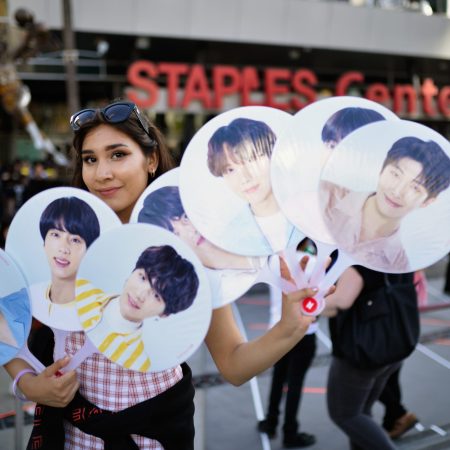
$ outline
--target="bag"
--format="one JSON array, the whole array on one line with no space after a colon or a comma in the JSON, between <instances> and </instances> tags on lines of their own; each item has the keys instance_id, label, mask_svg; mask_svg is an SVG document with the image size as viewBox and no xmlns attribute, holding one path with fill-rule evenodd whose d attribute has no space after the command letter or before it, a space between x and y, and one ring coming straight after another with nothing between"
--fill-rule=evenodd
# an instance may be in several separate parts
<instances>
[{"instance_id":1,"label":"bag","mask_svg":"<svg viewBox=\"0 0 450 450\"><path fill-rule=\"evenodd\" d=\"M366 369L378 368L404 359L412 353L418 342L420 331L419 315L415 287L412 282L406 283L401 280L397 283L390 283L388 277L384 273L384 285L376 289L363 292L350 309L340 312L336 317L334 342L335 354L343 358L355 367Z\"/></svg>"}]
</instances>

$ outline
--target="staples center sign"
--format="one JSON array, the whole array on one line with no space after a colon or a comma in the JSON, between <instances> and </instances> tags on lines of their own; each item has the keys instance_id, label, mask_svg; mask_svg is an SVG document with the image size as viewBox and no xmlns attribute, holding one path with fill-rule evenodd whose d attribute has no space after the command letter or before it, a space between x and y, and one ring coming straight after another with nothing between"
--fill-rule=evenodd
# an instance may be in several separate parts
<instances>
[{"instance_id":1,"label":"staples center sign","mask_svg":"<svg viewBox=\"0 0 450 450\"><path fill-rule=\"evenodd\" d=\"M250 66L239 68L233 66L215 65L210 68L210 76L207 75L205 66L200 64L164 63L157 63L141 60L130 65L127 72L127 78L131 86L127 90L128 98L142 108L153 108L160 100L160 87L156 80L164 78L166 89L166 109L188 109L194 103L198 103L206 110L222 110L228 97L238 98L236 106L263 105L277 108L287 111L297 111L318 99L317 87L319 80L313 71L306 69L291 70L282 68L266 68L259 71L256 67ZM366 86L363 72L352 71L343 73L336 81L332 95L352 95L356 91L366 98L382 104L391 109L398 115L423 116L434 118L443 117L450 118L450 86L437 87L431 78L425 78L417 90L412 84L396 84L390 89L385 83L374 83Z\"/></svg>"}]
</instances>

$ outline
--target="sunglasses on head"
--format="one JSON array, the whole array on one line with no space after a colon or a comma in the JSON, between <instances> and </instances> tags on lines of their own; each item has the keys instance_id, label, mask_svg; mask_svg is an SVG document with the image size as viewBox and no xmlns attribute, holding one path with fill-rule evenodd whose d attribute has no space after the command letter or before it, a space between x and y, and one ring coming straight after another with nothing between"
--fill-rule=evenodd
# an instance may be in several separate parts
<instances>
[{"instance_id":1,"label":"sunglasses on head","mask_svg":"<svg viewBox=\"0 0 450 450\"><path fill-rule=\"evenodd\" d=\"M148 125L146 124L138 107L133 102L115 102L101 109L84 109L72 115L70 119L70 125L73 131L78 131L86 124L93 120L99 110L104 119L109 123L119 123L124 122L129 119L130 115L134 112L142 128L151 139L154 145L157 145L150 133Z\"/></svg>"}]
</instances>

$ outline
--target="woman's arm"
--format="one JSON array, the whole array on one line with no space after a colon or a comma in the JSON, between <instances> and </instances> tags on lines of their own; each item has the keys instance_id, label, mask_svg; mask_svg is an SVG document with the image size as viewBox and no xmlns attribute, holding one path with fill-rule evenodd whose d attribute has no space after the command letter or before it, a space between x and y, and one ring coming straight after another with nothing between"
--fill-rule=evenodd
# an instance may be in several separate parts
<instances>
[{"instance_id":1,"label":"woman's arm","mask_svg":"<svg viewBox=\"0 0 450 450\"><path fill-rule=\"evenodd\" d=\"M335 292L326 297L326 305L324 310L321 314L328 317L335 316L339 309L346 309L350 308L363 289L364 283L363 279L356 269L352 267L348 267L342 274L337 281Z\"/></svg>"},{"instance_id":2,"label":"woman's arm","mask_svg":"<svg viewBox=\"0 0 450 450\"><path fill-rule=\"evenodd\" d=\"M260 337L249 342L244 341L234 318L230 305L214 310L211 323L205 342L219 370L228 382L239 386L261 372L269 368L298 343L306 332L310 324L315 318L302 315L299 304L302 299L313 295L317 292L312 289L303 289L290 294L283 294L282 313L281 320L271 329Z\"/></svg>"},{"instance_id":3,"label":"woman's arm","mask_svg":"<svg viewBox=\"0 0 450 450\"><path fill-rule=\"evenodd\" d=\"M37 375L29 373L23 375L19 381L18 386L22 392L29 400L49 406L58 407L64 407L72 400L79 387L79 383L77 379L76 372L73 370L60 375L59 370L66 366L70 360L70 357L65 357L48 366L45 370ZM9 374L13 380L19 372L24 369L32 369L30 365L20 358L15 358L3 366Z\"/></svg>"}]
</instances>

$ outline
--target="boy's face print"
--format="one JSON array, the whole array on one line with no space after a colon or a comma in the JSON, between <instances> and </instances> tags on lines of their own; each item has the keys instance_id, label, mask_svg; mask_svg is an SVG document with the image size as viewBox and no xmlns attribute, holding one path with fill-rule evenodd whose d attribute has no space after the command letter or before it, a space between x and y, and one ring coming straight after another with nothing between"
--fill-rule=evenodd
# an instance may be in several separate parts
<instances>
[{"instance_id":1,"label":"boy's face print","mask_svg":"<svg viewBox=\"0 0 450 450\"><path fill-rule=\"evenodd\" d=\"M159 316L163 315L166 305L162 298L151 286L146 273L144 269L140 268L133 271L126 282L119 301L120 305L120 314L126 319L133 322L141 322L148 317Z\"/></svg>"},{"instance_id":2,"label":"boy's face print","mask_svg":"<svg viewBox=\"0 0 450 450\"><path fill-rule=\"evenodd\" d=\"M202 245L206 240L197 230L187 216L184 213L180 218L170 220L172 226L174 234L180 237L189 247L195 251L197 251L198 247Z\"/></svg>"},{"instance_id":3,"label":"boy's face print","mask_svg":"<svg viewBox=\"0 0 450 450\"><path fill-rule=\"evenodd\" d=\"M406 157L387 165L382 171L379 177L377 191L375 195L376 205L378 212L383 216L394 219L401 219L410 212L418 208L427 206L434 201L434 198L427 199L428 192L420 180L423 168L421 163L412 159Z\"/></svg>"},{"instance_id":4,"label":"boy's face print","mask_svg":"<svg viewBox=\"0 0 450 450\"><path fill-rule=\"evenodd\" d=\"M255 158L248 159L237 162L233 161L228 155L227 150L227 163L222 176L227 186L238 196L252 206L256 205L268 199L272 194L272 189L270 179L270 158L266 155L259 156Z\"/></svg>"},{"instance_id":5,"label":"boy's face print","mask_svg":"<svg viewBox=\"0 0 450 450\"><path fill-rule=\"evenodd\" d=\"M86 244L83 238L77 235L72 234L66 231L55 229L53 228L48 231L44 241L44 250L46 254L49 266L53 277L61 279L75 279L82 258L86 251Z\"/></svg>"}]
</instances>

